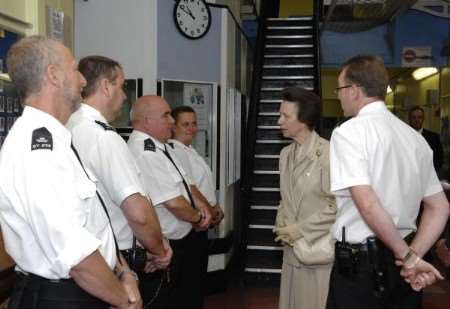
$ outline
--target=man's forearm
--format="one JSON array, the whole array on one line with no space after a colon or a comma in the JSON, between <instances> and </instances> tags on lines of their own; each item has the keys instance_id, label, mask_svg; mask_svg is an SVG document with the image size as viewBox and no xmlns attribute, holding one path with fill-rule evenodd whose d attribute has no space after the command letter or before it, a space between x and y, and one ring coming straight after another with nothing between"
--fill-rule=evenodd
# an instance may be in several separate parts
<instances>
[{"instance_id":1,"label":"man's forearm","mask_svg":"<svg viewBox=\"0 0 450 309\"><path fill-rule=\"evenodd\" d=\"M409 250L407 243L403 239L401 235L398 231L392 219L382 206L376 194L370 186L366 185L350 187L352 198L360 213L363 219L376 235L394 254L397 259L401 259L406 255Z\"/></svg>"},{"instance_id":2,"label":"man's forearm","mask_svg":"<svg viewBox=\"0 0 450 309\"><path fill-rule=\"evenodd\" d=\"M126 292L122 285L108 266L103 258L98 251L95 251L71 269L70 274L74 280L83 290L115 307L122 308L126 308L128 305L128 297Z\"/></svg>"},{"instance_id":3,"label":"man's forearm","mask_svg":"<svg viewBox=\"0 0 450 309\"><path fill-rule=\"evenodd\" d=\"M148 199L137 193L126 198L122 203L121 208L135 236L145 249L151 253L160 256L164 256L165 252L162 240L162 237L160 225L158 218L151 203Z\"/></svg>"},{"instance_id":4,"label":"man's forearm","mask_svg":"<svg viewBox=\"0 0 450 309\"><path fill-rule=\"evenodd\" d=\"M418 228L417 233L411 245L419 256L423 256L433 245L439 237L444 229L448 219L449 213L449 205L444 193L440 192L432 196L424 198L424 208Z\"/></svg>"},{"instance_id":5,"label":"man's forearm","mask_svg":"<svg viewBox=\"0 0 450 309\"><path fill-rule=\"evenodd\" d=\"M168 201L164 202L165 207L177 218L184 221L192 223L197 223L202 217L198 210L194 209L189 203L183 196L179 196L175 198Z\"/></svg>"}]
</instances>

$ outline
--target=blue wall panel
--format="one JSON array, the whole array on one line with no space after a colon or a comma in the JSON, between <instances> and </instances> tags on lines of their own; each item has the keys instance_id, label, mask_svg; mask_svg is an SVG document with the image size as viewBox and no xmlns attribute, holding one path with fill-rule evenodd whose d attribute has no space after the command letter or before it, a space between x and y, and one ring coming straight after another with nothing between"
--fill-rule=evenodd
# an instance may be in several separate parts
<instances>
[{"instance_id":1,"label":"blue wall panel","mask_svg":"<svg viewBox=\"0 0 450 309\"><path fill-rule=\"evenodd\" d=\"M444 42L449 36L449 20L414 10L410 10L405 14L398 17L393 24L385 24L367 31L351 33L341 33L328 31L324 31L321 38L322 64L325 67L339 67L344 61L353 56L360 54L374 54L383 58L387 66L392 67L401 67L401 56L403 47L412 46L432 46L432 65L437 66L446 66L446 58L440 57L440 52Z\"/></svg>"},{"instance_id":2,"label":"blue wall panel","mask_svg":"<svg viewBox=\"0 0 450 309\"><path fill-rule=\"evenodd\" d=\"M158 66L157 79L164 79L193 80L201 81L220 82L221 32L221 8L210 7L212 18L212 23L208 33L203 38L196 40L191 40L184 37L177 29L174 23L173 14L174 1L158 1L158 51L157 55L158 59Z\"/></svg>"}]
</instances>

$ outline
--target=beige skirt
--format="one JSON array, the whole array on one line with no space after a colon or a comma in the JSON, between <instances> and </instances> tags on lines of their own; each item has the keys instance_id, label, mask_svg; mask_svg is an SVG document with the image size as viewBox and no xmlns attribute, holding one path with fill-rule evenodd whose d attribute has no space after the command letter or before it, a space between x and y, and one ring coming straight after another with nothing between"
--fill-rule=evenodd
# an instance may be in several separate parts
<instances>
[{"instance_id":1,"label":"beige skirt","mask_svg":"<svg viewBox=\"0 0 450 309\"><path fill-rule=\"evenodd\" d=\"M279 304L279 309L325 309L328 292L330 275L332 267L332 264L327 265L307 266L300 263L295 256L291 247L286 246L284 250L281 280L281 284Z\"/></svg>"}]
</instances>

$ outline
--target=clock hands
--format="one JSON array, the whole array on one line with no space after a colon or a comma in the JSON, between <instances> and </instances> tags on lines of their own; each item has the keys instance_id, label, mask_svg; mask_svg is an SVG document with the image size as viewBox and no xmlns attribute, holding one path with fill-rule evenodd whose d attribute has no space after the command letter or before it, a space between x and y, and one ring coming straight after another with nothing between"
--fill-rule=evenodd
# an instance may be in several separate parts
<instances>
[{"instance_id":1,"label":"clock hands","mask_svg":"<svg viewBox=\"0 0 450 309\"><path fill-rule=\"evenodd\" d=\"M195 20L195 17L192 13L192 12L186 4L185 9L183 5L183 7L179 7L194 20Z\"/></svg>"}]
</instances>

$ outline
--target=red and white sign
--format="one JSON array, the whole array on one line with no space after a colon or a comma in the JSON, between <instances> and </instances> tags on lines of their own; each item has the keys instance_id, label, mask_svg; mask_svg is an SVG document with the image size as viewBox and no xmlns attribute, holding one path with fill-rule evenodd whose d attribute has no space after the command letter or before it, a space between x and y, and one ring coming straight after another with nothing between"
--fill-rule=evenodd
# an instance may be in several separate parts
<instances>
[{"instance_id":1,"label":"red and white sign","mask_svg":"<svg viewBox=\"0 0 450 309\"><path fill-rule=\"evenodd\" d=\"M403 47L402 54L402 67L425 67L432 66L432 50L431 46L416 46L412 47Z\"/></svg>"}]
</instances>

